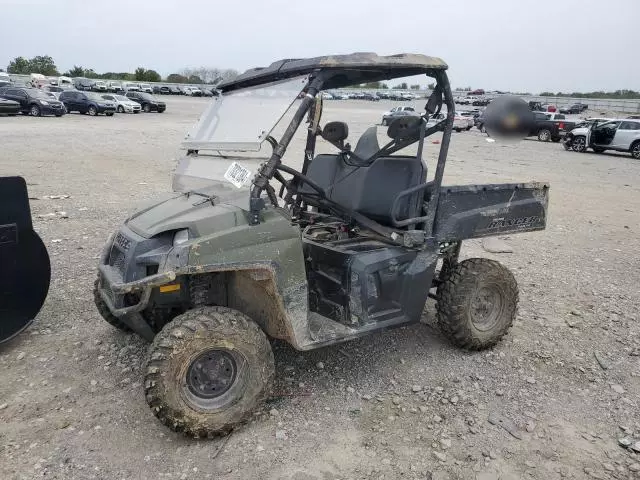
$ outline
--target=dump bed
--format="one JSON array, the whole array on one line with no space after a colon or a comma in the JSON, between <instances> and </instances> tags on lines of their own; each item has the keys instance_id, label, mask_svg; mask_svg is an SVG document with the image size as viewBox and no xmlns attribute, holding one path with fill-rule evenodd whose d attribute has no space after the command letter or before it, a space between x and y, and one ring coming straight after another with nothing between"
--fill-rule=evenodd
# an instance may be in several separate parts
<instances>
[{"instance_id":1,"label":"dump bed","mask_svg":"<svg viewBox=\"0 0 640 480\"><path fill-rule=\"evenodd\" d=\"M546 226L549 187L547 183L532 182L530 183L445 186L441 187L434 229L434 236L439 241L454 241L508 233L516 233L543 230Z\"/></svg>"}]
</instances>

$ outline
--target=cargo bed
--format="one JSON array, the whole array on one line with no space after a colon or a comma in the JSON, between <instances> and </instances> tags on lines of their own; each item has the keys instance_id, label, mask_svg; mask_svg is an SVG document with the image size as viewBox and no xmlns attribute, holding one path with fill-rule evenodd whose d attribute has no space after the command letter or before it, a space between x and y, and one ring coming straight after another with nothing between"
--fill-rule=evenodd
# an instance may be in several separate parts
<instances>
[{"instance_id":1,"label":"cargo bed","mask_svg":"<svg viewBox=\"0 0 640 480\"><path fill-rule=\"evenodd\" d=\"M482 237L504 233L517 233L541 230L546 228L549 188L549 183L532 182L528 183L471 185L441 186L433 236L440 242L461 240Z\"/></svg>"}]
</instances>

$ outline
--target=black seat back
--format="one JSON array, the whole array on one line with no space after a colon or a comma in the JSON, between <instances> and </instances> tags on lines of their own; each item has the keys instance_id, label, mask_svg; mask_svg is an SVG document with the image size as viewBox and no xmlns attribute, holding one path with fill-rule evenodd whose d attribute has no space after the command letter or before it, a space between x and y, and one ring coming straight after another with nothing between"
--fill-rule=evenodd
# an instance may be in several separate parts
<instances>
[{"instance_id":1,"label":"black seat back","mask_svg":"<svg viewBox=\"0 0 640 480\"><path fill-rule=\"evenodd\" d=\"M329 199L345 207L358 212L384 225L391 225L391 208L397 195L402 191L418 185L424 181L424 166L416 157L406 156L379 157L369 166L357 167L345 163L343 154L338 155L318 155L310 164L307 174L314 182L324 189ZM422 202L422 193L408 196L402 203L398 213L399 219L419 216ZM304 185L301 190L302 194L314 193L312 189Z\"/></svg>"}]
</instances>

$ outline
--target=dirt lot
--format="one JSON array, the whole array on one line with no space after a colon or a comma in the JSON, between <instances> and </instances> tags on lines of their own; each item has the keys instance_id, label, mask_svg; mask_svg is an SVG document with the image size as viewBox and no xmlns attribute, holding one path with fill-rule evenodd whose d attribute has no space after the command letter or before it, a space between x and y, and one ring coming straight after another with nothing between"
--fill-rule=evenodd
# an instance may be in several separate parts
<instances>
[{"instance_id":1,"label":"dirt lot","mask_svg":"<svg viewBox=\"0 0 640 480\"><path fill-rule=\"evenodd\" d=\"M93 118L77 114L56 118L0 118L0 175L22 174L29 182L35 226L51 252L53 276L48 302L32 326L11 343L0 346L0 479L54 478L59 479L390 479L640 479L640 455L618 445L623 436L640 440L640 163L627 156L566 153L560 145L527 140L515 145L489 144L477 130L454 134L445 183L467 183L545 180L552 184L548 228L544 232L503 237L514 253L488 254L477 240L465 243L462 255L496 258L512 269L520 285L520 311L515 325L504 341L489 352L467 353L450 346L433 325L433 301L429 301L423 323L334 347L301 354L282 344L276 344L277 382L271 401L253 421L221 440L193 441L170 432L157 421L145 403L141 382L146 343L112 328L96 314L91 292L101 245L136 203L168 189L180 139L205 107L205 99L169 98L166 113ZM324 120L347 120L354 139L392 103L328 102ZM299 138L291 150L294 167L303 156ZM69 218L36 216L64 211ZM426 149L430 159L439 146L431 144ZM41 197L63 194L71 198L54 200Z\"/></svg>"}]
</instances>

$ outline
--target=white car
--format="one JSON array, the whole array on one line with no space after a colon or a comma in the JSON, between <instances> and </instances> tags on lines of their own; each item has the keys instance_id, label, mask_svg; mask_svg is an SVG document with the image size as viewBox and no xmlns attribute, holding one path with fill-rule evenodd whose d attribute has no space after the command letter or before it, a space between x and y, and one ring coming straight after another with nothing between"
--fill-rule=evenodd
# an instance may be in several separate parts
<instances>
[{"instance_id":1,"label":"white car","mask_svg":"<svg viewBox=\"0 0 640 480\"><path fill-rule=\"evenodd\" d=\"M132 113L136 114L141 112L141 106L139 103L132 100L122 95L111 94L103 95L102 96L105 100L109 100L116 104L116 109L118 113Z\"/></svg>"},{"instance_id":2,"label":"white car","mask_svg":"<svg viewBox=\"0 0 640 480\"><path fill-rule=\"evenodd\" d=\"M590 147L595 153L601 153L607 150L612 150L622 152L629 152L633 158L640 160L640 120L621 119L608 121L601 123L595 123L588 127L582 127L573 129L566 137L564 145L566 149L572 149L578 152L584 152Z\"/></svg>"},{"instance_id":3,"label":"white car","mask_svg":"<svg viewBox=\"0 0 640 480\"><path fill-rule=\"evenodd\" d=\"M102 92L106 92L107 90L107 84L103 81L96 81L93 85L92 89L95 91Z\"/></svg>"},{"instance_id":4,"label":"white car","mask_svg":"<svg viewBox=\"0 0 640 480\"><path fill-rule=\"evenodd\" d=\"M128 91L140 91L140 85L135 83L125 83L123 86L125 92Z\"/></svg>"},{"instance_id":5,"label":"white car","mask_svg":"<svg viewBox=\"0 0 640 480\"><path fill-rule=\"evenodd\" d=\"M150 84L147 84L143 83L139 85L140 91L153 94L153 90Z\"/></svg>"},{"instance_id":6,"label":"white car","mask_svg":"<svg viewBox=\"0 0 640 480\"><path fill-rule=\"evenodd\" d=\"M470 130L474 126L474 122L473 117L465 116L460 113L462 112L456 112L454 118L453 125L453 129L457 132L464 130Z\"/></svg>"}]
</instances>

